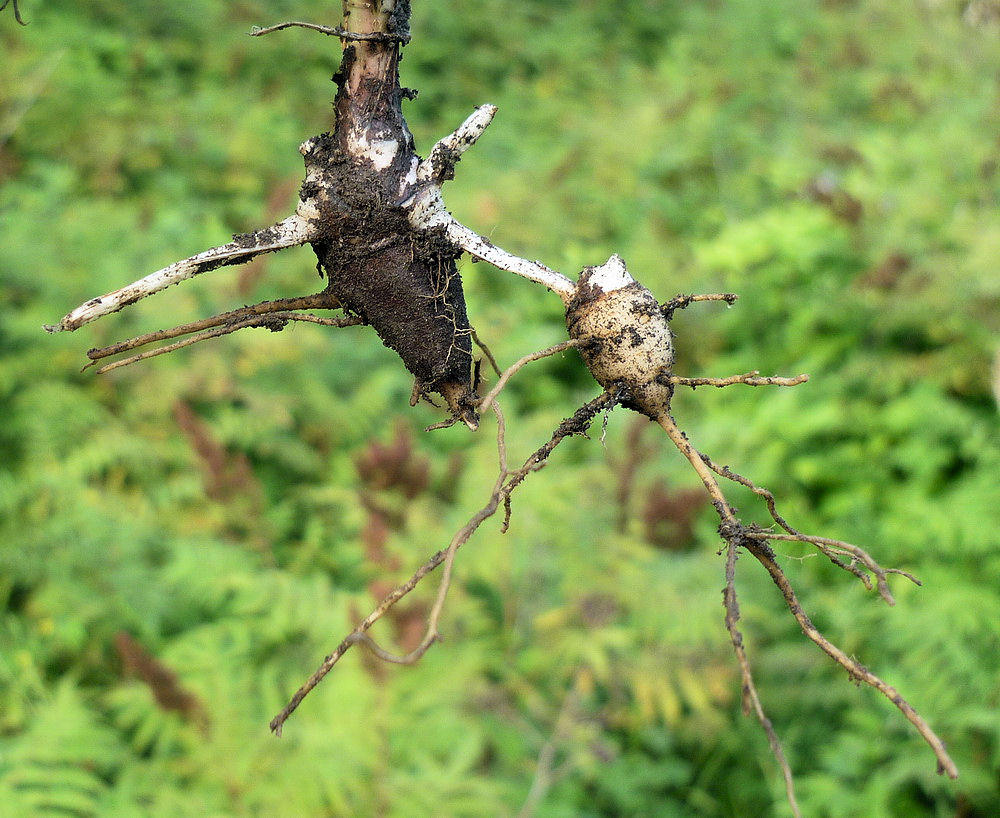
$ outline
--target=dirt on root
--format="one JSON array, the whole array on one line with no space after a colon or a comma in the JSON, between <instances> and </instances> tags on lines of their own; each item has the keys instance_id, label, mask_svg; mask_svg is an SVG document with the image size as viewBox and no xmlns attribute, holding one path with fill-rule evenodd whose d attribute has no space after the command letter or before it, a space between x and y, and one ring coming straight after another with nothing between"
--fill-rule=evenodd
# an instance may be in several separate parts
<instances>
[{"instance_id":1,"label":"dirt on root","mask_svg":"<svg viewBox=\"0 0 1000 818\"><path fill-rule=\"evenodd\" d=\"M593 274L585 269L581 276L577 291L566 312L567 328L570 337L585 342L579 349L580 355L596 380L608 390L616 386L625 387L626 393L621 404L654 419L668 408L672 390L669 383L674 357L671 331L659 304L646 288L635 282L620 288L606 291L590 280Z\"/></svg>"},{"instance_id":2,"label":"dirt on root","mask_svg":"<svg viewBox=\"0 0 1000 818\"><path fill-rule=\"evenodd\" d=\"M460 276L455 263L462 251L448 240L441 229L415 230L391 191L400 189L391 167L379 174L370 164L344 155L332 133L316 138L305 158L311 180L299 194L321 206L316 224L322 236L312 244L328 283L327 289L351 312L373 327L386 346L394 350L417 380L419 391L443 393L450 403L472 400L472 366L471 333Z\"/></svg>"}]
</instances>

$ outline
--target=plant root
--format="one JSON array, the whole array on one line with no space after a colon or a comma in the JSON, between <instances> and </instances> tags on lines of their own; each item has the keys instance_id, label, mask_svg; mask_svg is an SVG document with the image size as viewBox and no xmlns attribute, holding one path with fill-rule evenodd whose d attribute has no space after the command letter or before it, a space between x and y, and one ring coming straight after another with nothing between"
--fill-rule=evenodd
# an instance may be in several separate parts
<instances>
[{"instance_id":1,"label":"plant root","mask_svg":"<svg viewBox=\"0 0 1000 818\"><path fill-rule=\"evenodd\" d=\"M23 26L29 25L21 16L18 4L18 0L3 0L3 2L0 6L0 11L3 11L8 5L12 5L14 17L17 23Z\"/></svg>"},{"instance_id":2,"label":"plant root","mask_svg":"<svg viewBox=\"0 0 1000 818\"><path fill-rule=\"evenodd\" d=\"M736 545L730 541L727 548L726 575L726 584L723 591L725 611L725 625L730 635L741 673L743 706L744 714L748 716L752 708L766 735L772 752L780 768L786 791L786 797L795 818L800 818L801 814L795 794L793 775L779 739L770 720L765 713L756 688L741 632L737 626L740 616L740 610L735 585L735 568L739 553Z\"/></svg>"},{"instance_id":3,"label":"plant root","mask_svg":"<svg viewBox=\"0 0 1000 818\"><path fill-rule=\"evenodd\" d=\"M241 264L261 254L304 244L315 238L315 228L308 219L296 214L273 226L251 233L237 236L230 242L174 263L122 288L89 300L66 315L57 325L45 325L47 332L73 331L92 321L121 309L182 281L223 266Z\"/></svg>"},{"instance_id":4,"label":"plant root","mask_svg":"<svg viewBox=\"0 0 1000 818\"><path fill-rule=\"evenodd\" d=\"M409 40L409 4L345 4L343 27L290 22L251 31L253 37L297 26L340 38L347 45L337 76L336 131L302 143L307 170L296 213L279 223L165 267L125 287L83 303L46 331L71 331L193 276L288 247L311 244L329 281L324 293L261 303L89 351L90 364L153 343L180 339L102 366L100 373L245 328L283 329L292 320L339 326L369 323L415 376L415 399L435 390L448 402L452 417L439 426L462 420L474 430L481 410L492 409L497 419L498 474L488 501L453 535L448 547L435 553L348 634L269 724L277 736L293 711L353 645L362 644L384 661L407 664L417 661L440 638L439 621L451 581L456 553L485 521L504 508L503 532L509 523L512 494L530 473L543 467L556 446L569 435L585 434L597 414L622 404L656 421L697 473L719 517L719 533L726 545L725 622L740 666L745 709L756 712L782 773L793 814L798 815L790 766L757 694L738 621L740 613L735 586L735 567L741 549L752 555L767 571L804 634L858 682L872 686L899 708L936 754L939 771L954 779L958 773L941 740L897 691L830 642L810 621L769 545L771 541L807 542L893 605L887 577L895 572L918 584L908 572L883 568L860 546L797 532L778 512L773 494L697 451L670 415L670 401L677 386L795 386L808 378L762 377L755 371L726 378L683 377L673 374L674 353L669 322L675 312L697 302L722 301L731 306L738 297L732 293L680 295L662 304L631 276L616 254L602 265L584 268L577 283L540 262L518 258L456 221L445 207L441 189L465 151L478 140L497 112L494 105L479 106L455 131L438 141L424 161L417 156L399 104L413 93L398 84L399 48ZM489 350L482 347L500 379L483 399L475 398L479 368L472 366L471 343L476 337L468 321L455 262L462 251L549 288L563 300L571 340L525 357L501 374ZM576 411L517 470L508 468L503 414L495 401L511 377L529 362L575 347L605 392ZM414 651L399 657L380 647L367 632L383 615L442 563L445 567L423 639ZM762 498L781 533L742 523L726 498L717 477L743 485ZM552 752L544 750L526 809L545 787ZM329 318L295 311L345 306L349 317ZM1 0L0 12L13 2L14 17L23 25L17 0ZM423 323L412 312L420 303Z\"/></svg>"},{"instance_id":5,"label":"plant root","mask_svg":"<svg viewBox=\"0 0 1000 818\"><path fill-rule=\"evenodd\" d=\"M279 332L289 321L300 321L338 327L354 326L362 323L358 317L327 318L311 315L298 315L291 311L303 309L336 309L342 306L326 291L311 296L279 299L259 303L167 329L144 334L105 347L88 349L87 355L91 360L81 371L96 365L100 360L150 344L185 335L197 334L192 337L114 362L97 369L98 374L142 360L164 354L200 341L228 334L244 328L262 327Z\"/></svg>"},{"instance_id":6,"label":"plant root","mask_svg":"<svg viewBox=\"0 0 1000 818\"><path fill-rule=\"evenodd\" d=\"M814 545L837 566L859 578L868 591L874 589L869 574L876 576L875 588L889 606L895 605L895 600L890 591L886 580L888 574L900 574L918 586L923 585L917 578L904 570L883 568L863 548L843 541L803 534L790 526L777 510L775 497L769 490L757 486L750 480L734 472L727 466L721 467L706 455L702 454L702 459L716 474L744 486L763 498L770 514L775 523L788 534L761 532L748 534L762 541L774 540L799 541ZM842 557L850 557L848 562L843 562ZM859 563L867 569L867 573L859 567Z\"/></svg>"},{"instance_id":7,"label":"plant root","mask_svg":"<svg viewBox=\"0 0 1000 818\"><path fill-rule=\"evenodd\" d=\"M759 377L759 371L755 370L744 374L720 378L700 377L696 378L684 377L673 375L669 376L669 382L673 385L689 386L693 391L696 387L706 385L720 388L737 384L756 386L776 385L781 386L795 386L808 381L808 375L803 374L790 378L771 376Z\"/></svg>"},{"instance_id":8,"label":"plant root","mask_svg":"<svg viewBox=\"0 0 1000 818\"><path fill-rule=\"evenodd\" d=\"M580 407L572 416L561 422L548 441L528 457L521 467L512 471L508 469L503 416L494 400L492 407L497 418L497 441L499 464L499 474L489 499L454 536L448 547L435 553L404 583L385 596L375 608L336 648L290 699L288 703L270 722L270 729L280 737L284 723L316 685L329 673L352 646L360 643L371 649L375 656L389 662L409 664L419 659L439 637L438 621L451 580L451 567L456 553L471 537L483 522L493 516L502 504L506 507L511 495L529 474L542 468L553 451L566 437L585 434L594 416L616 404L619 398L617 394L606 392ZM424 577L443 563L448 565L442 578L434 608L429 617L425 636L418 647L405 656L396 656L381 648L367 635L367 631L399 601L413 590Z\"/></svg>"},{"instance_id":9,"label":"plant root","mask_svg":"<svg viewBox=\"0 0 1000 818\"><path fill-rule=\"evenodd\" d=\"M852 680L871 686L893 703L913 725L931 748L937 759L939 772L953 779L958 777L958 771L941 740L912 706L891 686L829 641L813 624L803 610L789 581L777 562L767 540L786 538L740 522L726 498L715 476L718 467L694 448L666 409L656 419L674 444L690 463L702 481L721 520L719 531L730 550L742 548L752 555L768 572L804 634L846 671ZM860 560L877 576L880 592L888 603L892 598L887 589L882 593L886 571L880 568L862 549L845 543L802 535L789 528L774 507L774 498L768 490L755 488L755 492L766 499L773 518L791 533L788 538L813 543L818 539L837 556L836 548ZM741 654L742 640L732 636L741 666L746 657ZM727 574L727 628L730 620L735 624L729 605L730 594ZM726 477L752 488L750 483L727 471ZM860 577L860 573L834 559L839 566ZM771 738L761 709L757 714ZM775 751L780 766L784 758ZM730 593L735 600L735 590Z\"/></svg>"},{"instance_id":10,"label":"plant root","mask_svg":"<svg viewBox=\"0 0 1000 818\"><path fill-rule=\"evenodd\" d=\"M731 307L738 299L737 293L710 293L712 294L679 295L662 304L661 308L668 321L672 319L675 311L679 309L686 309L691 303L710 301L722 301Z\"/></svg>"}]
</instances>

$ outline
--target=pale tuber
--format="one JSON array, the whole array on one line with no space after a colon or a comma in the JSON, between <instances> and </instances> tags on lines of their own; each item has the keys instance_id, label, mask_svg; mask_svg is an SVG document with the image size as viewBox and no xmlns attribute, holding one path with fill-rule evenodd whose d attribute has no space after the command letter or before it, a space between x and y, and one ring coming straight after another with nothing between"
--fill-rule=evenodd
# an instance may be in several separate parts
<instances>
[{"instance_id":1,"label":"pale tuber","mask_svg":"<svg viewBox=\"0 0 1000 818\"><path fill-rule=\"evenodd\" d=\"M595 379L607 389L623 385L629 393L622 404L654 419L667 409L672 390L669 379L674 361L672 334L663 310L651 292L633 279L619 255L612 255L604 265L584 268L565 312L569 335L580 342L580 353Z\"/></svg>"}]
</instances>

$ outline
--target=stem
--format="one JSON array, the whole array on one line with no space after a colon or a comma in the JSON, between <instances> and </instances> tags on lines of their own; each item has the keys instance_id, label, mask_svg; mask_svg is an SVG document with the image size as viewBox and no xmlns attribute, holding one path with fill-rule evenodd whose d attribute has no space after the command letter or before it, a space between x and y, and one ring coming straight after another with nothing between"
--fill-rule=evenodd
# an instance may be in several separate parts
<instances>
[{"instance_id":1,"label":"stem","mask_svg":"<svg viewBox=\"0 0 1000 818\"><path fill-rule=\"evenodd\" d=\"M368 160L377 171L385 171L398 157L407 162L413 141L401 112L401 94L398 72L401 44L409 39L408 6L402 4L397 15L396 0L344 0L343 30L360 36L344 40L344 57L336 79L339 87L335 102L337 136L342 148L351 156Z\"/></svg>"}]
</instances>

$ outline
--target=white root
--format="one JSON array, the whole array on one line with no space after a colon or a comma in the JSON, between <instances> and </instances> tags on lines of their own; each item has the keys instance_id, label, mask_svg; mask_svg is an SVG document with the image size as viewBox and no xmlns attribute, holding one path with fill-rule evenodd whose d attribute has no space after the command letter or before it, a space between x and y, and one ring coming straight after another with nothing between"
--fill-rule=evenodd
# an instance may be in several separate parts
<instances>
[{"instance_id":1,"label":"white root","mask_svg":"<svg viewBox=\"0 0 1000 818\"><path fill-rule=\"evenodd\" d=\"M495 104L480 105L455 131L436 142L426 160L415 164L402 183L406 191L400 205L408 211L410 224L420 230L443 228L448 239L474 257L540 284L556 292L567 306L577 293L577 286L571 279L539 262L515 256L459 222L446 209L441 193L441 184L452 176L455 161L479 139L497 112ZM264 253L307 243L316 238L317 231L313 221L320 213L316 202L309 200L300 203L297 213L273 226L169 265L129 285L90 300L68 313L58 324L44 326L48 332L72 331L103 316L110 314L179 282L218 267L242 263ZM591 268L590 287L603 291L619 289L634 283L619 256L612 256L604 266ZM300 152L307 153L312 141L308 140L300 148Z\"/></svg>"},{"instance_id":2,"label":"white root","mask_svg":"<svg viewBox=\"0 0 1000 818\"><path fill-rule=\"evenodd\" d=\"M444 226L449 239L473 256L487 262L496 267L517 274L542 285L557 293L566 304L573 296L577 287L569 278L537 261L530 261L516 256L504 250L460 223L444 210L442 205L442 213L444 217L437 222Z\"/></svg>"},{"instance_id":3,"label":"white root","mask_svg":"<svg viewBox=\"0 0 1000 818\"><path fill-rule=\"evenodd\" d=\"M559 295L566 304L576 292L576 286L569 278L537 261L531 261L518 257L495 245L487 239L459 222L447 211L442 198L439 184L431 184L420 189L408 202L410 223L417 229L426 230L443 227L448 239L474 257L483 260L500 269L511 272L545 286Z\"/></svg>"},{"instance_id":4,"label":"white root","mask_svg":"<svg viewBox=\"0 0 1000 818\"><path fill-rule=\"evenodd\" d=\"M57 325L45 325L48 332L72 331L105 315L112 313L181 281L221 266L243 263L260 254L306 243L314 237L315 229L309 220L296 214L273 226L174 263L122 288L92 299L68 313Z\"/></svg>"},{"instance_id":5,"label":"white root","mask_svg":"<svg viewBox=\"0 0 1000 818\"><path fill-rule=\"evenodd\" d=\"M491 122L497 110L496 106L488 104L478 107L455 131L437 142L426 159L413 167L403 182L410 195L400 205L408 209L411 224L418 229L443 227L450 240L475 257L539 283L555 291L567 304L575 292L575 285L570 279L538 262L522 259L503 250L455 220L447 210L441 197L441 184L451 176L455 163L465 151L475 143ZM273 226L174 263L126 286L87 301L64 316L58 324L44 326L48 332L71 331L156 293L172 285L218 267L243 263L261 254L307 243L316 238L317 230L313 221L319 214L318 202L308 200L300 203L297 213ZM312 145L310 139L299 148L304 155Z\"/></svg>"},{"instance_id":6,"label":"white root","mask_svg":"<svg viewBox=\"0 0 1000 818\"><path fill-rule=\"evenodd\" d=\"M489 240L457 221L446 208L441 193L441 184L451 177L454 165L463 153L476 142L491 122L498 109L495 105L486 104L479 107L453 132L437 142L426 159L422 161L415 171L415 183L410 195L400 204L408 210L410 225L419 230L443 228L449 240L474 257L543 285L557 293L566 304L573 296L576 286L569 278L537 261L530 261L516 256L492 244Z\"/></svg>"},{"instance_id":7,"label":"white root","mask_svg":"<svg viewBox=\"0 0 1000 818\"><path fill-rule=\"evenodd\" d=\"M421 162L417 174L417 181L422 182L430 182L440 184L449 174L458 158L477 141L491 122L497 111L497 105L485 104L478 107L455 131L439 140L433 147L427 158Z\"/></svg>"}]
</instances>

